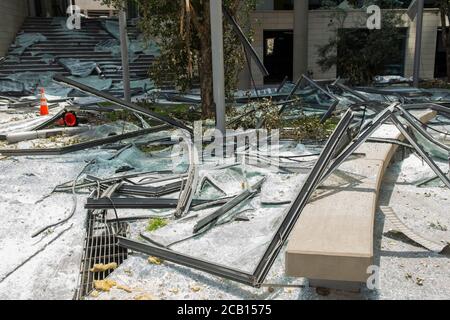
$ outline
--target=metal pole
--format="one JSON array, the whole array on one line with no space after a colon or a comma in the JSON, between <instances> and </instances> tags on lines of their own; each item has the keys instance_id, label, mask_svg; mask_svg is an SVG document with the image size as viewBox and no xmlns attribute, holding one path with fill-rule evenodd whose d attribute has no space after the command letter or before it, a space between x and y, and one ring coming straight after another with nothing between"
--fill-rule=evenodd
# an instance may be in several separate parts
<instances>
[{"instance_id":1,"label":"metal pole","mask_svg":"<svg viewBox=\"0 0 450 320\"><path fill-rule=\"evenodd\" d=\"M222 0L210 0L210 9L211 31L212 61L214 102L216 106L216 128L225 134L225 82L224 78L223 39L223 25L222 4Z\"/></svg>"},{"instance_id":2,"label":"metal pole","mask_svg":"<svg viewBox=\"0 0 450 320\"><path fill-rule=\"evenodd\" d=\"M307 74L308 68L308 10L309 0L294 0L294 34L293 69L293 79L298 79L303 74Z\"/></svg>"},{"instance_id":3,"label":"metal pole","mask_svg":"<svg viewBox=\"0 0 450 320\"><path fill-rule=\"evenodd\" d=\"M126 102L131 102L130 85L129 63L128 50L129 45L128 44L127 23L127 19L126 12L123 8L119 13L119 24L120 36L121 50L122 64L123 80L124 98Z\"/></svg>"},{"instance_id":4,"label":"metal pole","mask_svg":"<svg viewBox=\"0 0 450 320\"><path fill-rule=\"evenodd\" d=\"M415 51L414 60L413 79L413 83L414 87L418 87L419 85L420 70L421 56L422 31L423 14L424 4L424 0L418 0L417 14L416 19L417 19L416 24L416 28Z\"/></svg>"}]
</instances>

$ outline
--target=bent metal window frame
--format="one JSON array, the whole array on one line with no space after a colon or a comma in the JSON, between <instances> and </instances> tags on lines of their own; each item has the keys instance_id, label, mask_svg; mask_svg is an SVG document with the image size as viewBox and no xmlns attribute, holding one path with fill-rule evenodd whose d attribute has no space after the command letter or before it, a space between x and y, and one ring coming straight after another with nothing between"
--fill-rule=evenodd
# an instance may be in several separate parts
<instances>
[{"instance_id":1,"label":"bent metal window frame","mask_svg":"<svg viewBox=\"0 0 450 320\"><path fill-rule=\"evenodd\" d=\"M372 133L385 122L389 120L393 123L411 144L418 153L450 189L450 181L434 162L407 131L396 115L400 116L411 125L410 117L405 116L406 111L395 102L378 114L365 128L338 156L334 153L349 127L353 119L353 112L349 109L344 115L322 151L316 164L308 176L296 198L292 203L271 242L252 273L250 273L190 256L165 248L132 240L122 237L117 237L119 245L132 250L159 257L168 261L192 268L254 287L261 287L269 271L308 201L318 185L322 182L365 141L369 138ZM332 165L328 166L333 158Z\"/></svg>"},{"instance_id":2,"label":"bent metal window frame","mask_svg":"<svg viewBox=\"0 0 450 320\"><path fill-rule=\"evenodd\" d=\"M119 245L129 249L158 257L184 266L189 267L231 280L255 287L260 287L266 276L287 239L291 231L308 201L318 185L328 165L334 156L335 150L341 140L345 135L354 117L352 110L348 110L344 115L324 147L315 165L309 174L295 200L293 201L276 233L274 235L268 247L252 273L247 272L186 255L166 248L160 247L121 237L117 237Z\"/></svg>"},{"instance_id":3,"label":"bent metal window frame","mask_svg":"<svg viewBox=\"0 0 450 320\"><path fill-rule=\"evenodd\" d=\"M354 139L346 142L347 147L342 151L338 151L340 145L347 137L347 133L351 128L351 124L354 117L354 113L351 107L346 111L325 145L317 161L288 210L265 252L252 273L247 272L187 255L165 248L140 242L117 236L119 245L132 250L156 256L169 261L254 287L260 287L264 281L277 256L284 245L308 201L317 187L321 183L365 141L380 126L389 120L397 127L418 153L441 179L449 189L450 181L430 157L407 131L404 126L397 117L397 115L401 117L414 128L418 126L413 122L407 111L401 108L399 103L392 103L383 110L373 119L364 125ZM146 111L135 105L126 103L118 99L87 87L74 81L58 76L55 80L94 95L103 97L122 107L136 111L192 133L191 129L174 120ZM426 134L424 137L434 143ZM425 105L421 109L428 109Z\"/></svg>"}]
</instances>

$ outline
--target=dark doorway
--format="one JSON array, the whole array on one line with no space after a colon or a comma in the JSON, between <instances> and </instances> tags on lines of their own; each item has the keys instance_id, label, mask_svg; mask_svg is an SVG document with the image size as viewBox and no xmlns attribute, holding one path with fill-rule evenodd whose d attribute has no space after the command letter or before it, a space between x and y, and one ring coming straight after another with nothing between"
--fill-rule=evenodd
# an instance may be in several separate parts
<instances>
[{"instance_id":1,"label":"dark doorway","mask_svg":"<svg viewBox=\"0 0 450 320\"><path fill-rule=\"evenodd\" d=\"M447 76L446 73L447 68L446 65L446 50L443 42L442 35L442 28L439 28L437 34L437 42L436 47L435 64L434 77L437 78L443 78Z\"/></svg>"},{"instance_id":2,"label":"dark doorway","mask_svg":"<svg viewBox=\"0 0 450 320\"><path fill-rule=\"evenodd\" d=\"M69 0L35 0L34 3L35 10L36 16L41 17L47 17L48 15L52 17L59 16L65 16L68 7L71 3L71 1Z\"/></svg>"},{"instance_id":3,"label":"dark doorway","mask_svg":"<svg viewBox=\"0 0 450 320\"><path fill-rule=\"evenodd\" d=\"M274 0L274 10L293 10L294 6L294 0Z\"/></svg>"},{"instance_id":4,"label":"dark doorway","mask_svg":"<svg viewBox=\"0 0 450 320\"><path fill-rule=\"evenodd\" d=\"M139 16L139 12L137 3L133 2L134 1L129 1L128 3L127 14L127 18L130 19L138 18Z\"/></svg>"},{"instance_id":5,"label":"dark doorway","mask_svg":"<svg viewBox=\"0 0 450 320\"><path fill-rule=\"evenodd\" d=\"M293 30L278 30L274 31L264 30L264 64L269 72L269 76L265 77L264 82L266 84L272 84L282 82L286 75L290 81L292 81L293 67Z\"/></svg>"}]
</instances>

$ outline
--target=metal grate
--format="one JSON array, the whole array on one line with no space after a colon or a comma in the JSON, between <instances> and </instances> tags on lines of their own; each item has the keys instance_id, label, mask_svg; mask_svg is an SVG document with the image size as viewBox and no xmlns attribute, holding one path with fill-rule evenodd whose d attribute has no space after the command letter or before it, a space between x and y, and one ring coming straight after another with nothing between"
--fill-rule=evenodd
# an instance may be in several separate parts
<instances>
[{"instance_id":1,"label":"metal grate","mask_svg":"<svg viewBox=\"0 0 450 320\"><path fill-rule=\"evenodd\" d=\"M127 222L117 222L113 219L108 221L108 213L105 211L89 211L87 220L86 235L83 250L80 268L80 283L76 298L81 299L90 294L94 287L94 280L104 280L114 270L109 270L102 272L92 272L91 270L95 264L107 264L115 262L118 266L128 257L128 253L127 249L118 246L116 236L119 235L125 237L129 234L129 226Z\"/></svg>"}]
</instances>

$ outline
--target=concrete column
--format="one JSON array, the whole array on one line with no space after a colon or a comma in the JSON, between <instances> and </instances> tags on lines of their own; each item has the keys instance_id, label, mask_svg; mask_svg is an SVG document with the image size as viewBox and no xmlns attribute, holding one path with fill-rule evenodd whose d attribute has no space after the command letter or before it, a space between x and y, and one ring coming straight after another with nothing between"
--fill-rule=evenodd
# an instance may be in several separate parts
<instances>
[{"instance_id":1,"label":"concrete column","mask_svg":"<svg viewBox=\"0 0 450 320\"><path fill-rule=\"evenodd\" d=\"M422 40L423 22L424 4L424 0L418 0L417 14L416 19L416 27L415 50L414 58L413 73L413 83L414 87L419 87L420 74L421 56Z\"/></svg>"},{"instance_id":2,"label":"concrete column","mask_svg":"<svg viewBox=\"0 0 450 320\"><path fill-rule=\"evenodd\" d=\"M301 76L301 74L306 74L308 67L308 6L309 0L294 0L294 42L293 46L294 50L293 55L293 81Z\"/></svg>"},{"instance_id":3,"label":"concrete column","mask_svg":"<svg viewBox=\"0 0 450 320\"><path fill-rule=\"evenodd\" d=\"M216 107L216 128L225 135L225 93L224 60L223 37L223 23L222 4L222 0L218 1L210 1L211 39L212 53L213 88L214 94L214 100Z\"/></svg>"}]
</instances>

